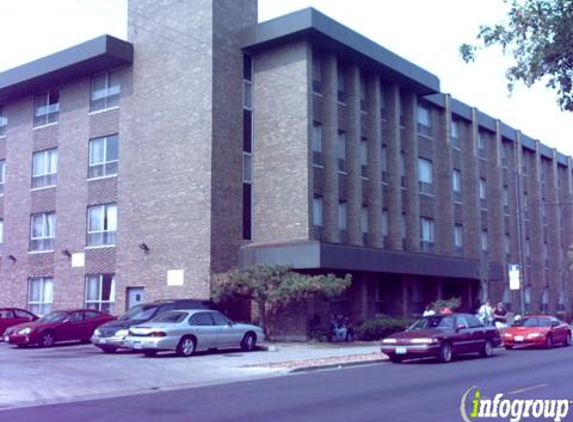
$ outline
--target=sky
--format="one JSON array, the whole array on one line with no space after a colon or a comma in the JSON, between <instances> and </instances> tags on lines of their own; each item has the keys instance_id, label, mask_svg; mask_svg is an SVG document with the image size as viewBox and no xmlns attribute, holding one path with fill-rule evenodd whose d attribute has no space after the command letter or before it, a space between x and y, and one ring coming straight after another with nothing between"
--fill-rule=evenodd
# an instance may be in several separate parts
<instances>
[{"instance_id":1,"label":"sky","mask_svg":"<svg viewBox=\"0 0 573 422\"><path fill-rule=\"evenodd\" d=\"M441 91L502 121L529 136L567 155L573 156L573 113L560 110L556 103L556 93L540 83L530 89L520 84L509 95L504 71L511 62L511 57L505 57L499 49L485 50L479 53L476 63L466 64L459 58L458 47L465 42L474 43L480 24L493 24L504 20L506 7L501 0L271 0L259 0L259 22L307 7L313 7L402 57L436 75L441 81ZM126 40L126 14L127 0L0 0L0 15L3 21L0 30L0 72L107 33Z\"/></svg>"}]
</instances>

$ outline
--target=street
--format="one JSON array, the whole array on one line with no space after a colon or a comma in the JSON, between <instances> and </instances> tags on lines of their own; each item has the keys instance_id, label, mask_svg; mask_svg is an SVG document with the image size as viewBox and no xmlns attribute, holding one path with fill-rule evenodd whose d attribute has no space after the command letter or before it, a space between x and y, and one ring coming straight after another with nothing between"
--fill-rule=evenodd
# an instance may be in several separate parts
<instances>
[{"instance_id":1,"label":"street","mask_svg":"<svg viewBox=\"0 0 573 422\"><path fill-rule=\"evenodd\" d=\"M50 422L68 421L72 422L143 421L147 422L258 421L288 422L295 421L332 421L351 422L374 421L412 422L435 421L452 422L461 421L460 402L464 393L473 386L479 387L483 395L491 397L501 392L509 399L573 398L571 386L573 371L571 364L573 348L557 348L552 350L522 350L508 351L497 349L494 358L482 359L471 356L459 358L449 364L439 364L432 361L411 362L400 364L381 363L337 369L296 373L272 378L108 399L2 411L0 417L1 421L24 422L35 420ZM564 420L573 421L573 408Z\"/></svg>"}]
</instances>

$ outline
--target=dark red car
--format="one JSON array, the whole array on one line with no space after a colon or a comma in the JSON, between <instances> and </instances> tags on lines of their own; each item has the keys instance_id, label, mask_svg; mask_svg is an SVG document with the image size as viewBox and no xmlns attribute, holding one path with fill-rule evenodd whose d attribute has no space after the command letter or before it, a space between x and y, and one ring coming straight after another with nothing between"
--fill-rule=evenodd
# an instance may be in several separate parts
<instances>
[{"instance_id":1,"label":"dark red car","mask_svg":"<svg viewBox=\"0 0 573 422\"><path fill-rule=\"evenodd\" d=\"M503 340L504 345L506 349L511 349L515 347L529 346L551 348L556 344L560 344L564 346L570 346L572 341L572 336L571 327L565 323L552 316L544 315L529 315L517 321L510 327L505 330Z\"/></svg>"},{"instance_id":2,"label":"dark red car","mask_svg":"<svg viewBox=\"0 0 573 422\"><path fill-rule=\"evenodd\" d=\"M435 357L444 362L449 362L455 354L478 353L483 357L489 357L493 355L494 348L501 344L501 339L497 328L484 326L478 318L470 314L453 313L455 314L428 316L417 321L405 331L391 335L382 341L381 351L389 356L390 360L395 363L408 359L430 357Z\"/></svg>"},{"instance_id":3,"label":"dark red car","mask_svg":"<svg viewBox=\"0 0 573 422\"><path fill-rule=\"evenodd\" d=\"M94 330L100 325L104 323L115 319L116 318L108 314L93 310L87 309L54 311L33 322L29 322L13 326L7 329L4 338L5 341L18 346L23 347L31 345L37 345L41 347L49 347L58 342L78 341L89 342Z\"/></svg>"},{"instance_id":4,"label":"dark red car","mask_svg":"<svg viewBox=\"0 0 573 422\"><path fill-rule=\"evenodd\" d=\"M29 311L17 308L0 308L0 336L6 331L6 329L12 326L26 322L34 321L38 319L38 317L30 312ZM4 338L2 337L0 341Z\"/></svg>"}]
</instances>

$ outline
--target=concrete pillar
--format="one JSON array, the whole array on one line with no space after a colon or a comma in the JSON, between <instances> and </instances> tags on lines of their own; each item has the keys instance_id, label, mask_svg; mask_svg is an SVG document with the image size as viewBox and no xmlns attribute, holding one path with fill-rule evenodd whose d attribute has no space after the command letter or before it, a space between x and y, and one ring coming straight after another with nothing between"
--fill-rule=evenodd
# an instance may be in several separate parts
<instances>
[{"instance_id":1,"label":"concrete pillar","mask_svg":"<svg viewBox=\"0 0 573 422\"><path fill-rule=\"evenodd\" d=\"M416 252L420 250L420 226L419 195L418 182L419 178L418 163L419 158L418 153L418 147L416 117L417 111L417 98L412 92L403 92L401 98L403 102L402 111L402 116L404 127L401 131L401 145L405 155L406 190L405 194L406 200L405 204L406 208L406 249L412 252Z\"/></svg>"},{"instance_id":2,"label":"concrete pillar","mask_svg":"<svg viewBox=\"0 0 573 422\"><path fill-rule=\"evenodd\" d=\"M362 182L360 160L361 125L360 104L360 70L354 63L348 66L347 83L347 98L346 102L347 110L347 159L348 165L347 188L347 209L348 243L355 245L362 245L361 211L362 209Z\"/></svg>"}]
</instances>

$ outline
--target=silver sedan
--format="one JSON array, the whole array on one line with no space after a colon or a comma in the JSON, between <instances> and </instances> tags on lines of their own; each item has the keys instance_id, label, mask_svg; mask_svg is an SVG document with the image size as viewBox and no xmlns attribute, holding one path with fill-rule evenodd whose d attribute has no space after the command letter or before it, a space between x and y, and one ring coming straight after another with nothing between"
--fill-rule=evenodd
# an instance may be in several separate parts
<instances>
[{"instance_id":1,"label":"silver sedan","mask_svg":"<svg viewBox=\"0 0 573 422\"><path fill-rule=\"evenodd\" d=\"M195 351L202 350L239 347L248 352L255 348L257 341L264 340L264 333L260 327L249 324L235 323L218 311L208 310L177 310L167 312L144 324L129 328L129 334L125 339L125 346L142 352L147 356L153 356L160 351L174 351L180 356L187 357L192 355Z\"/></svg>"}]
</instances>

